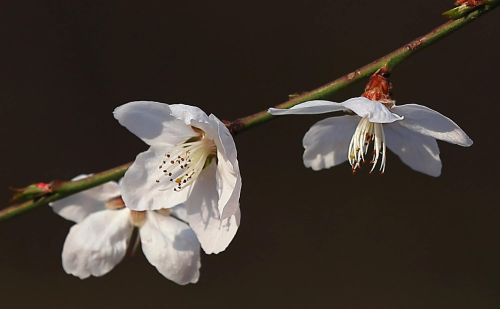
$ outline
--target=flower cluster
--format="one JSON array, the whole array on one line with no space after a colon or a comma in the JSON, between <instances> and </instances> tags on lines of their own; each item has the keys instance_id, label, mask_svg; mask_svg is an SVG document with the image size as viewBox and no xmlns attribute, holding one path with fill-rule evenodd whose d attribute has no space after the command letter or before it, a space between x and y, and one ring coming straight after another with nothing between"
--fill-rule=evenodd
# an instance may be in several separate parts
<instances>
[{"instance_id":1,"label":"flower cluster","mask_svg":"<svg viewBox=\"0 0 500 309\"><path fill-rule=\"evenodd\" d=\"M55 212L67 219L75 222L66 239L62 253L63 267L66 272L81 278L104 275L110 271L130 252L135 251L136 245L140 244L147 260L165 277L179 284L196 283L199 277L200 261L200 247L208 254L224 251L236 234L240 221L239 198L242 184L234 141L226 125L213 115L207 115L197 107L178 104L170 105L155 102L139 101L122 105L115 110L114 116L120 123L147 144L149 148L138 155L119 183L110 182L50 204ZM391 96L391 84L388 79L388 72L382 69L372 76L362 96L349 99L341 103L326 101L308 101L287 109L269 109L272 115L307 114L318 114L343 111L346 115L327 118L312 126L303 138L305 166L319 171L348 161L354 172L369 162L371 172L377 170L382 173L386 170L388 148L414 170L433 176L440 176L441 164L437 139L463 146L470 146L473 142L452 120L429 108L417 104L396 105ZM371 159L367 162L370 149L372 153ZM83 175L75 179L87 177Z\"/></svg>"},{"instance_id":2,"label":"flower cluster","mask_svg":"<svg viewBox=\"0 0 500 309\"><path fill-rule=\"evenodd\" d=\"M241 188L241 180L234 141L226 126L213 115L208 116L199 108L180 104L172 105L144 101L128 103L117 108L114 113L116 120L149 145L149 149L138 156L119 184L114 182L109 182L95 188L74 195L51 204L54 211L66 219L76 222L67 236L62 253L63 267L67 273L83 278L91 276L101 276L107 273L124 258L129 249L134 229L138 229L138 238L147 259L165 277L179 284L196 283L199 277L200 259L200 245L207 254L224 251L236 234L240 221L239 199Z\"/></svg>"}]
</instances>

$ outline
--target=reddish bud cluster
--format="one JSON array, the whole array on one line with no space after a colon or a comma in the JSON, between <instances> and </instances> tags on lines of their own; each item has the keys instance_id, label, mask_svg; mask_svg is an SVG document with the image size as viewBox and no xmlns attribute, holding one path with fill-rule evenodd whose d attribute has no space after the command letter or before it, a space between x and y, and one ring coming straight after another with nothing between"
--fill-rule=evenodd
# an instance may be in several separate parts
<instances>
[{"instance_id":1,"label":"reddish bud cluster","mask_svg":"<svg viewBox=\"0 0 500 309\"><path fill-rule=\"evenodd\" d=\"M50 184L44 183L39 183L35 184L36 187L44 192L50 193L51 191L52 193L52 188Z\"/></svg>"},{"instance_id":2,"label":"reddish bud cluster","mask_svg":"<svg viewBox=\"0 0 500 309\"><path fill-rule=\"evenodd\" d=\"M475 7L480 6L485 4L485 0L456 0L455 4L458 5L464 5L464 4L470 7Z\"/></svg>"},{"instance_id":3,"label":"reddish bud cluster","mask_svg":"<svg viewBox=\"0 0 500 309\"><path fill-rule=\"evenodd\" d=\"M378 101L385 104L393 105L395 103L392 99L392 84L389 79L390 72L385 68L381 68L371 76L368 83L362 96L374 101Z\"/></svg>"}]
</instances>

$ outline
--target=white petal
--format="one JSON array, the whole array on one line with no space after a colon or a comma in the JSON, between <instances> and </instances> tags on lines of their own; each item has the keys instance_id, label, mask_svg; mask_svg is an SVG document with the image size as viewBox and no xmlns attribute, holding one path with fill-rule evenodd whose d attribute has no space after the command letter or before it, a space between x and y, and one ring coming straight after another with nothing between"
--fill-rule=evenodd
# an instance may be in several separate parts
<instances>
[{"instance_id":1,"label":"white petal","mask_svg":"<svg viewBox=\"0 0 500 309\"><path fill-rule=\"evenodd\" d=\"M313 125L305 135L303 139L303 146L305 150L303 155L304 165L317 171L322 169L329 168L342 163L348 159L348 152L349 144L360 118L356 116L345 115L347 116L332 117L322 120Z\"/></svg>"},{"instance_id":2,"label":"white petal","mask_svg":"<svg viewBox=\"0 0 500 309\"><path fill-rule=\"evenodd\" d=\"M197 123L208 123L209 121L207 114L202 110L198 107L189 105L181 104L171 104L170 107L173 116L182 121L189 126L196 126Z\"/></svg>"},{"instance_id":3,"label":"white petal","mask_svg":"<svg viewBox=\"0 0 500 309\"><path fill-rule=\"evenodd\" d=\"M128 244L133 228L129 220L130 212L126 209L119 210L104 210L91 214L81 222L72 227L65 241L62 253L63 267L66 272L82 279L92 276L102 276L110 271L122 260L126 253Z\"/></svg>"},{"instance_id":4,"label":"white petal","mask_svg":"<svg viewBox=\"0 0 500 309\"><path fill-rule=\"evenodd\" d=\"M308 101L294 106L289 109L269 108L268 112L273 115L279 115L302 114L319 114L339 111L343 111L346 109L342 105L336 102L327 101L321 100L314 100L312 101Z\"/></svg>"},{"instance_id":5,"label":"white petal","mask_svg":"<svg viewBox=\"0 0 500 309\"><path fill-rule=\"evenodd\" d=\"M182 221L187 222L187 210L185 205L183 204L181 204L179 205L169 209L171 211L171 215L178 219Z\"/></svg>"},{"instance_id":6,"label":"white petal","mask_svg":"<svg viewBox=\"0 0 500 309\"><path fill-rule=\"evenodd\" d=\"M235 144L234 139L230 132L224 123L218 119L215 115L211 114L209 118L213 128L214 128L214 135L210 137L215 141L218 151L224 159L229 161L232 163L237 162L237 152Z\"/></svg>"},{"instance_id":7,"label":"white petal","mask_svg":"<svg viewBox=\"0 0 500 309\"><path fill-rule=\"evenodd\" d=\"M135 101L117 107L114 112L114 117L131 132L140 138L146 143L150 145L175 145L197 135L195 131L190 126L185 123L184 119L178 119L182 116L184 118L189 116L189 110L185 110L184 116L180 114L178 105L174 105L174 110L171 109L168 104L146 101Z\"/></svg>"},{"instance_id":8,"label":"white petal","mask_svg":"<svg viewBox=\"0 0 500 309\"><path fill-rule=\"evenodd\" d=\"M170 147L158 147L152 146L146 151L139 154L134 162L125 174L120 184L120 188L125 205L129 208L137 211L154 210L173 207L184 202L190 193L190 186L185 186L187 187L177 193L170 189L174 185L165 178L160 178L160 183L156 182L163 173L159 168L165 153L169 151Z\"/></svg>"},{"instance_id":9,"label":"white petal","mask_svg":"<svg viewBox=\"0 0 500 309\"><path fill-rule=\"evenodd\" d=\"M192 126L200 129L205 132L207 138L213 140L216 144L218 151L226 154L232 158L236 159L236 149L233 137L224 123L218 119L215 115L211 114L209 117L198 119L192 119L191 124Z\"/></svg>"},{"instance_id":10,"label":"white petal","mask_svg":"<svg viewBox=\"0 0 500 309\"><path fill-rule=\"evenodd\" d=\"M370 100L364 97L357 97L344 101L341 105L348 109L352 111L362 118L367 117L370 122L379 123L389 123L404 119L402 117L393 113L382 104L379 102Z\"/></svg>"},{"instance_id":11,"label":"white petal","mask_svg":"<svg viewBox=\"0 0 500 309\"><path fill-rule=\"evenodd\" d=\"M435 139L421 134L416 133L400 125L400 121L396 123L384 125L384 132L385 134L387 147L392 151L399 156L402 161L414 170L431 176L438 177L441 173L442 164L439 155L439 149Z\"/></svg>"},{"instance_id":12,"label":"white petal","mask_svg":"<svg viewBox=\"0 0 500 309\"><path fill-rule=\"evenodd\" d=\"M105 205L107 201L120 195L119 187L116 182L109 182L104 184L70 196L49 204L56 213L66 219L79 223L89 215L95 212L105 209ZM74 178L73 181L81 180L89 176L87 175L81 175Z\"/></svg>"},{"instance_id":13,"label":"white petal","mask_svg":"<svg viewBox=\"0 0 500 309\"><path fill-rule=\"evenodd\" d=\"M234 214L239 205L239 201L242 185L242 179L239 170L239 166L237 161L232 163L223 159L219 154L218 157L217 168L215 178L217 186L217 192L219 197L218 204L218 208L221 218L226 218Z\"/></svg>"},{"instance_id":14,"label":"white petal","mask_svg":"<svg viewBox=\"0 0 500 309\"><path fill-rule=\"evenodd\" d=\"M405 104L407 105L396 106L392 109L397 113L401 115L405 118L401 123L401 125L416 132L433 137L440 140L466 147L471 146L473 142L461 128L454 122L452 120L436 111L424 106L415 104Z\"/></svg>"},{"instance_id":15,"label":"white petal","mask_svg":"<svg viewBox=\"0 0 500 309\"><path fill-rule=\"evenodd\" d=\"M239 202L242 182L237 159L237 152L233 137L225 125L215 115L211 114L209 118L209 122L203 129L207 134L210 139L214 140L217 148L217 171L215 180L217 181L217 191L219 195L219 209L224 219L225 218L233 215Z\"/></svg>"},{"instance_id":16,"label":"white petal","mask_svg":"<svg viewBox=\"0 0 500 309\"><path fill-rule=\"evenodd\" d=\"M226 218L222 219L218 208L218 195L214 179L216 171L215 168L215 163L211 163L200 175L193 189L193 193L186 202L187 216L187 221L196 234L200 242L202 247L207 254L218 253L225 250L236 234L240 221L240 217L239 204L227 206L232 209L233 213Z\"/></svg>"},{"instance_id":17,"label":"white petal","mask_svg":"<svg viewBox=\"0 0 500 309\"><path fill-rule=\"evenodd\" d=\"M148 211L145 223L140 229L140 235L143 252L150 263L165 277L179 284L184 285L190 283L197 283L199 276L200 261L199 248L199 243L195 235L188 225L174 218Z\"/></svg>"}]
</instances>

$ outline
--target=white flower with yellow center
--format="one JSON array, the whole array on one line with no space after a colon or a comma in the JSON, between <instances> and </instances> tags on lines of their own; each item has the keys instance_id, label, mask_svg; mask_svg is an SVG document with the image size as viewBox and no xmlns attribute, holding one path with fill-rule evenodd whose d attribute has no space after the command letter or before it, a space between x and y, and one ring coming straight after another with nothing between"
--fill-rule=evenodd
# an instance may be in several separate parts
<instances>
[{"instance_id":1,"label":"white flower with yellow center","mask_svg":"<svg viewBox=\"0 0 500 309\"><path fill-rule=\"evenodd\" d=\"M304 153L303 158L305 166L317 170L328 168L338 165L348 160L354 171L360 168L362 163L367 159L369 149L373 149L371 172L379 162L379 171L384 172L386 165L386 147L399 156L402 161L413 169L428 175L436 177L440 175L442 166L436 139L467 147L472 145L472 141L457 124L445 116L425 106L414 104L409 104L398 106L368 99L364 97L356 97L341 103L319 100L305 102L288 109L276 109L272 108L268 111L274 115L307 114L319 114L342 111L350 114L321 120L312 126L303 138Z\"/></svg>"},{"instance_id":2,"label":"white flower with yellow center","mask_svg":"<svg viewBox=\"0 0 500 309\"><path fill-rule=\"evenodd\" d=\"M169 105L156 102L138 101L125 104L115 109L114 116L120 123L150 146L148 150L139 154L125 175L121 183L121 193L127 207L136 211L154 210L173 207L183 203L187 208L187 220L196 233L206 253L217 253L224 250L232 240L238 228L240 220L239 200L241 188L241 179L234 140L226 126L214 115L207 115L197 107L180 104Z\"/></svg>"},{"instance_id":3,"label":"white flower with yellow center","mask_svg":"<svg viewBox=\"0 0 500 309\"><path fill-rule=\"evenodd\" d=\"M194 232L185 221L183 206L162 210L137 212L124 207L123 203L119 198L120 194L119 185L115 182L109 182L100 186L79 193L50 204L54 211L66 219L76 222L67 235L62 252L62 261L64 270L68 273L83 279L93 276L103 276L112 270L125 256L129 247L134 228L138 228L142 250L148 261L165 277L181 285L197 282L199 277L200 259L200 245ZM87 176L83 175L74 179L82 179Z\"/></svg>"}]
</instances>

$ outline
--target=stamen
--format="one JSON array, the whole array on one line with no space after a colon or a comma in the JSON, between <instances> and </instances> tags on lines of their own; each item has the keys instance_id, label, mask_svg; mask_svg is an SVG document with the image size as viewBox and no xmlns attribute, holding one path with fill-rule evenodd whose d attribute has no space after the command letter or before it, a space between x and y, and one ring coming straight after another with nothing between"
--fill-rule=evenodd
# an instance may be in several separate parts
<instances>
[{"instance_id":1,"label":"stamen","mask_svg":"<svg viewBox=\"0 0 500 309\"><path fill-rule=\"evenodd\" d=\"M165 187L159 190L171 190L178 192L191 184L198 176L206 165L216 154L216 146L213 140L206 138L204 132L201 131L199 137L185 142L176 146L169 152L164 155L159 166L160 175L155 181L158 183L165 182Z\"/></svg>"},{"instance_id":2,"label":"stamen","mask_svg":"<svg viewBox=\"0 0 500 309\"><path fill-rule=\"evenodd\" d=\"M381 160L379 171L384 174L386 161L386 152L385 137L382 124L370 122L367 118L362 118L359 123L354 133L349 146L348 157L349 162L354 172L361 168L361 164L365 162L365 156L367 153L371 144L373 143L373 156L371 162L372 166L370 173L374 171L376 165L380 157Z\"/></svg>"}]
</instances>

